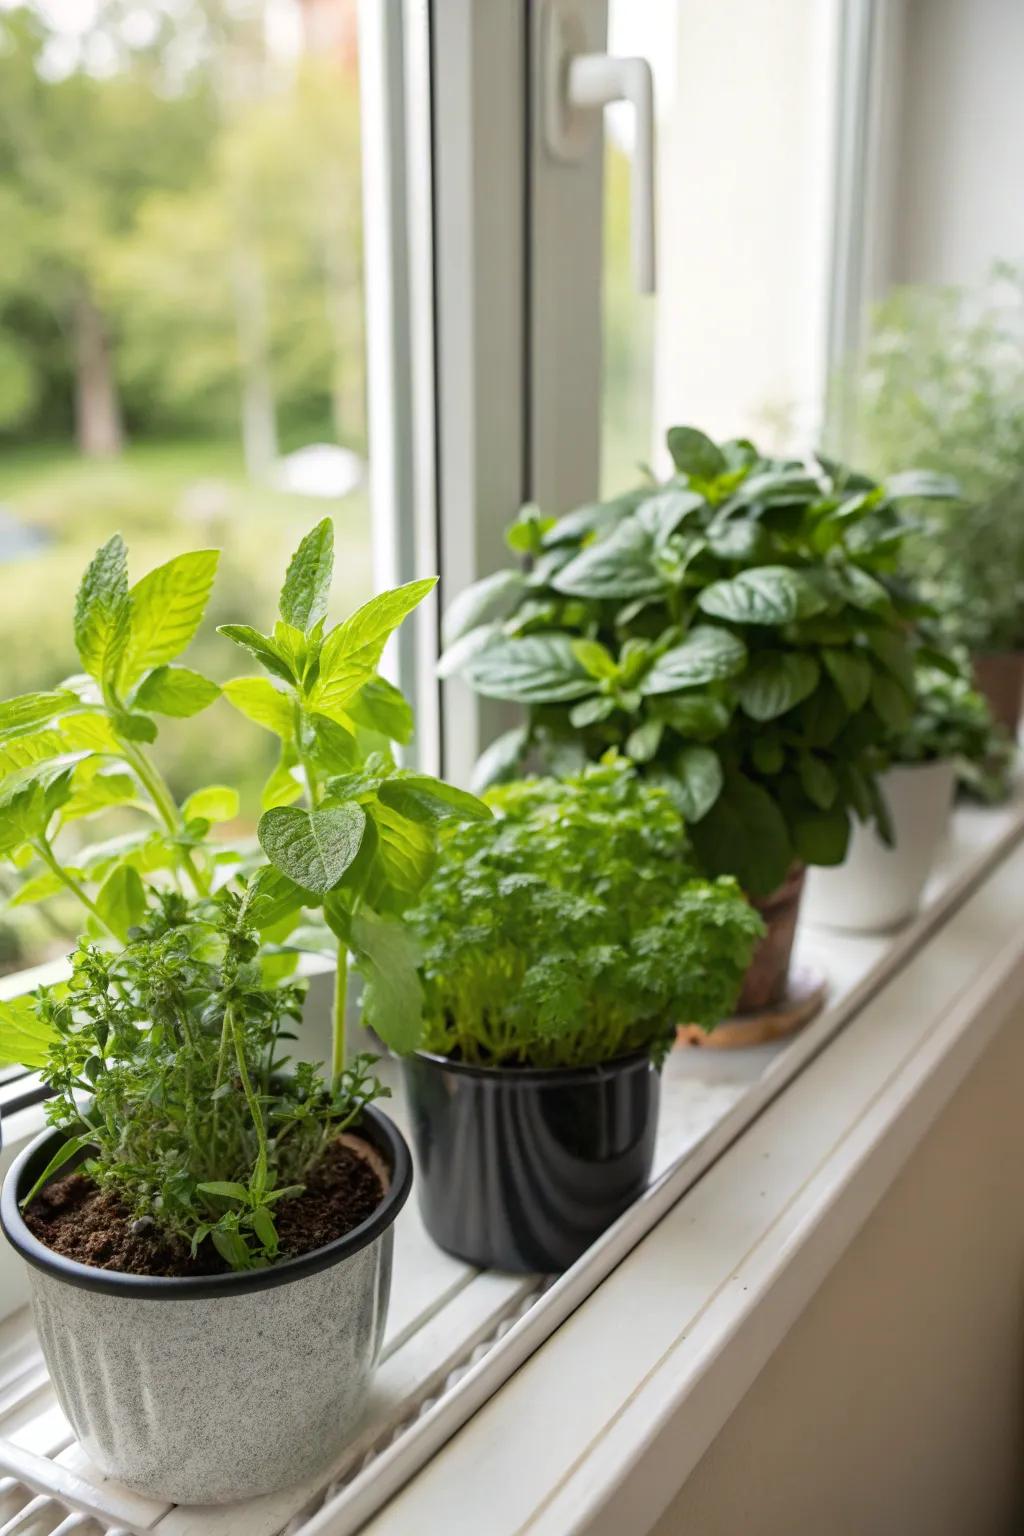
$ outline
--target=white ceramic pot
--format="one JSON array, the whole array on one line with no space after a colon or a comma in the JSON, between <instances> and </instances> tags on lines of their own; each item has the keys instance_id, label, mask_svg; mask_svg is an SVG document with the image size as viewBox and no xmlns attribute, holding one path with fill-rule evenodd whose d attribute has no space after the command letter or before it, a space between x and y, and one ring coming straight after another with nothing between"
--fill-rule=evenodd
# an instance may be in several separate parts
<instances>
[{"instance_id":1,"label":"white ceramic pot","mask_svg":"<svg viewBox=\"0 0 1024 1536\"><path fill-rule=\"evenodd\" d=\"M3 1185L0 1214L8 1240L31 1266L33 1312L47 1365L63 1411L95 1466L140 1493L178 1503L219 1503L257 1495L300 1481L334 1459L359 1422L380 1350L388 1305L394 1222L410 1190L412 1171L408 1148L395 1126L372 1106L365 1111L358 1133L380 1154L389 1170L390 1185L378 1209L356 1229L324 1247L265 1269L203 1277L167 1278L107 1271L73 1261L42 1245L26 1227L17 1203L52 1157L62 1132L47 1130L16 1159Z\"/></svg>"},{"instance_id":2,"label":"white ceramic pot","mask_svg":"<svg viewBox=\"0 0 1024 1536\"><path fill-rule=\"evenodd\" d=\"M886 847L873 826L854 822L845 864L834 868L815 868L808 871L804 905L806 920L813 924L863 932L891 930L915 916L936 855L948 832L955 786L955 768L950 761L892 767L880 777L879 784L890 812L895 839L893 848Z\"/></svg>"}]
</instances>

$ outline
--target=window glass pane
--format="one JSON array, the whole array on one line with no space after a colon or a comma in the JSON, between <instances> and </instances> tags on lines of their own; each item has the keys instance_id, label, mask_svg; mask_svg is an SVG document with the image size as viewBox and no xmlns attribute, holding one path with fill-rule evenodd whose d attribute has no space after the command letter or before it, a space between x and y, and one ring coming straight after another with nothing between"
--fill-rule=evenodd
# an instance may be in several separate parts
<instances>
[{"instance_id":1,"label":"window glass pane","mask_svg":"<svg viewBox=\"0 0 1024 1536\"><path fill-rule=\"evenodd\" d=\"M767 6L753 0L715 7L700 0L652 0L643 6L610 0L609 39L611 52L646 56L654 68L658 127L658 293L653 300L633 292L628 250L630 117L627 109L608 114L604 289L605 351L602 488L609 495L634 481L638 460L666 467L661 441L667 426L680 421L698 425L713 436L752 435L767 448L781 449L812 440L817 430L825 340L824 274L828 253L831 134L829 11L811 0Z\"/></svg>"},{"instance_id":2,"label":"window glass pane","mask_svg":"<svg viewBox=\"0 0 1024 1536\"><path fill-rule=\"evenodd\" d=\"M333 602L339 614L368 595L372 579L366 456L359 93L355 0L30 0L0 0L0 649L5 694L49 685L76 669L70 609L77 580L95 549L117 529L124 533L133 577L189 547L222 546L221 568L203 628L187 659L217 679L246 670L233 646L214 634L217 623L240 620L269 628L288 553L325 512L335 517L338 553ZM219 778L242 784L246 820L255 823L257 787L272 757L271 738L218 704L195 720L175 722L156 748L176 789ZM29 940L45 947L50 937L38 926Z\"/></svg>"}]
</instances>

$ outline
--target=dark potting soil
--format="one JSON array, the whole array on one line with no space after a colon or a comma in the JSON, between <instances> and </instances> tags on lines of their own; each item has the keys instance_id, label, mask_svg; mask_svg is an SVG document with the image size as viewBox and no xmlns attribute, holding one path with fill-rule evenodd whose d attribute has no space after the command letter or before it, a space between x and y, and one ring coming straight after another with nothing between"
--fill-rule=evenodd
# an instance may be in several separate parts
<instances>
[{"instance_id":1,"label":"dark potting soil","mask_svg":"<svg viewBox=\"0 0 1024 1536\"><path fill-rule=\"evenodd\" d=\"M229 1267L207 1239L192 1259L187 1243L161 1233L155 1225L132 1231L140 1225L115 1192L101 1189L82 1173L73 1173L48 1183L23 1213L26 1224L37 1239L59 1254L93 1267L126 1273L176 1277L209 1275L227 1272ZM374 1212L385 1194L379 1176L367 1160L340 1141L332 1142L307 1177L304 1193L278 1203L274 1211L282 1258L298 1255L323 1246L351 1231Z\"/></svg>"}]
</instances>

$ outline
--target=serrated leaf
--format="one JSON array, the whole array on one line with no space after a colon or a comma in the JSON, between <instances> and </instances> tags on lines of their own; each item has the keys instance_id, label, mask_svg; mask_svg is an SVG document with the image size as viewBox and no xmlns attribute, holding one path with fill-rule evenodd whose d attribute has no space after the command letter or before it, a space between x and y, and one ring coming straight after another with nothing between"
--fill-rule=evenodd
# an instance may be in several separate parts
<instances>
[{"instance_id":1,"label":"serrated leaf","mask_svg":"<svg viewBox=\"0 0 1024 1536\"><path fill-rule=\"evenodd\" d=\"M383 677L375 676L363 686L347 707L347 714L358 727L385 736L389 740L405 746L413 735L414 721L412 709L400 690Z\"/></svg>"},{"instance_id":2,"label":"serrated leaf","mask_svg":"<svg viewBox=\"0 0 1024 1536\"><path fill-rule=\"evenodd\" d=\"M332 717L346 705L375 674L388 638L436 585L436 576L409 583L375 596L327 635L321 648L319 677L309 696L310 709Z\"/></svg>"},{"instance_id":3,"label":"serrated leaf","mask_svg":"<svg viewBox=\"0 0 1024 1536\"><path fill-rule=\"evenodd\" d=\"M246 650L257 659L274 675L291 684L296 684L297 680L287 660L273 640L250 626L230 624L218 626L217 632Z\"/></svg>"},{"instance_id":4,"label":"serrated leaf","mask_svg":"<svg viewBox=\"0 0 1024 1536\"><path fill-rule=\"evenodd\" d=\"M9 1000L0 1000L0 1063L14 1063L36 1070L46 1066L50 1045L58 1035L53 1024L36 1017L34 1001L29 993Z\"/></svg>"},{"instance_id":5,"label":"serrated leaf","mask_svg":"<svg viewBox=\"0 0 1024 1536\"><path fill-rule=\"evenodd\" d=\"M411 819L386 803L379 801L369 806L378 841L377 856L366 887L373 906L401 907L418 896L433 870L436 850L434 837L421 821ZM381 888L384 881L387 889Z\"/></svg>"},{"instance_id":6,"label":"serrated leaf","mask_svg":"<svg viewBox=\"0 0 1024 1536\"><path fill-rule=\"evenodd\" d=\"M734 577L713 583L700 593L697 604L705 613L734 623L762 625L777 625L812 616L827 607L826 600L815 585L800 571L787 566L761 566L739 573Z\"/></svg>"},{"instance_id":7,"label":"serrated leaf","mask_svg":"<svg viewBox=\"0 0 1024 1536\"><path fill-rule=\"evenodd\" d=\"M305 633L326 617L328 600L333 572L334 550L334 532L331 518L324 518L300 543L290 561L280 596L279 605L281 616L288 624Z\"/></svg>"},{"instance_id":8,"label":"serrated leaf","mask_svg":"<svg viewBox=\"0 0 1024 1536\"><path fill-rule=\"evenodd\" d=\"M564 702L579 698L594 691L595 684L574 654L570 637L563 634L539 634L503 640L489 647L473 658L466 670L467 681L479 692L487 696L525 703Z\"/></svg>"},{"instance_id":9,"label":"serrated leaf","mask_svg":"<svg viewBox=\"0 0 1024 1536\"><path fill-rule=\"evenodd\" d=\"M4 738L23 734L49 722L68 710L78 708L77 696L64 688L55 691L24 694L0 703L0 737Z\"/></svg>"},{"instance_id":10,"label":"serrated leaf","mask_svg":"<svg viewBox=\"0 0 1024 1536\"><path fill-rule=\"evenodd\" d=\"M742 672L747 662L747 649L742 640L728 631L711 625L698 625L687 634L681 643L663 654L640 683L641 692L648 695L674 692L681 689L735 676Z\"/></svg>"},{"instance_id":11,"label":"serrated leaf","mask_svg":"<svg viewBox=\"0 0 1024 1536\"><path fill-rule=\"evenodd\" d=\"M131 592L130 635L121 668L121 681L128 688L144 673L179 656L187 647L201 623L217 569L219 551L201 550L182 554L157 567L136 583Z\"/></svg>"},{"instance_id":12,"label":"serrated leaf","mask_svg":"<svg viewBox=\"0 0 1024 1536\"><path fill-rule=\"evenodd\" d=\"M101 759L93 757L78 764L74 770L71 796L61 808L63 824L114 806L131 802L139 797L139 787L133 776L124 770L106 767Z\"/></svg>"},{"instance_id":13,"label":"serrated leaf","mask_svg":"<svg viewBox=\"0 0 1024 1536\"><path fill-rule=\"evenodd\" d=\"M99 681L114 679L128 643L131 618L131 601L128 593L126 550L120 535L116 533L96 554L87 569L77 593L74 617L74 638L85 671Z\"/></svg>"},{"instance_id":14,"label":"serrated leaf","mask_svg":"<svg viewBox=\"0 0 1024 1536\"><path fill-rule=\"evenodd\" d=\"M243 912L246 919L260 932L272 928L306 905L316 906L318 898L314 893L306 890L286 875L271 865L258 870L249 881L243 901Z\"/></svg>"},{"instance_id":15,"label":"serrated leaf","mask_svg":"<svg viewBox=\"0 0 1024 1536\"><path fill-rule=\"evenodd\" d=\"M186 822L197 818L213 823L230 821L238 815L239 807L239 792L232 787L221 785L212 785L198 790L188 797L183 806L182 813Z\"/></svg>"},{"instance_id":16,"label":"serrated leaf","mask_svg":"<svg viewBox=\"0 0 1024 1536\"><path fill-rule=\"evenodd\" d=\"M608 536L585 547L552 577L551 584L557 591L568 595L594 599L623 599L657 595L665 591L665 581L654 563L654 537L634 516L616 526Z\"/></svg>"},{"instance_id":17,"label":"serrated leaf","mask_svg":"<svg viewBox=\"0 0 1024 1536\"><path fill-rule=\"evenodd\" d=\"M335 886L358 853L366 822L365 813L359 805L349 804L335 808L313 811L297 807L277 807L266 812L258 824L258 838L267 856L276 867L303 888L321 895L325 894Z\"/></svg>"},{"instance_id":18,"label":"serrated leaf","mask_svg":"<svg viewBox=\"0 0 1024 1536\"><path fill-rule=\"evenodd\" d=\"M414 937L403 924L386 918L367 908L361 908L354 916L351 927L351 943L357 966L364 979L364 1019L389 1049L402 1053L414 1050L420 1039L423 1005L423 990L418 971L419 951Z\"/></svg>"},{"instance_id":19,"label":"serrated leaf","mask_svg":"<svg viewBox=\"0 0 1024 1536\"><path fill-rule=\"evenodd\" d=\"M452 819L464 821L491 820L491 809L474 795L428 775L413 773L399 773L381 783L377 799L411 820L433 825Z\"/></svg>"},{"instance_id":20,"label":"serrated leaf","mask_svg":"<svg viewBox=\"0 0 1024 1536\"><path fill-rule=\"evenodd\" d=\"M820 667L814 657L802 653L773 651L756 654L740 684L739 695L741 707L752 719L763 722L778 718L813 693L820 679Z\"/></svg>"},{"instance_id":21,"label":"serrated leaf","mask_svg":"<svg viewBox=\"0 0 1024 1536\"><path fill-rule=\"evenodd\" d=\"M871 688L872 668L867 658L849 649L824 648L821 654L825 667L850 713L857 713L866 703Z\"/></svg>"},{"instance_id":22,"label":"serrated leaf","mask_svg":"<svg viewBox=\"0 0 1024 1536\"><path fill-rule=\"evenodd\" d=\"M523 572L514 569L498 571L486 576L458 594L446 609L442 625L442 640L446 650L473 630L490 623L507 618L514 612L526 591L526 578Z\"/></svg>"},{"instance_id":23,"label":"serrated leaf","mask_svg":"<svg viewBox=\"0 0 1024 1536\"><path fill-rule=\"evenodd\" d=\"M102 886L95 899L95 904L105 923L123 943L127 940L129 929L140 922L145 912L145 894L141 879L136 869L128 865L121 865L113 870Z\"/></svg>"},{"instance_id":24,"label":"serrated leaf","mask_svg":"<svg viewBox=\"0 0 1024 1536\"><path fill-rule=\"evenodd\" d=\"M699 822L713 807L723 787L723 772L718 754L708 747L695 745L683 749L672 761L672 772L677 784L676 800L687 823Z\"/></svg>"},{"instance_id":25,"label":"serrated leaf","mask_svg":"<svg viewBox=\"0 0 1024 1536\"><path fill-rule=\"evenodd\" d=\"M230 680L223 687L223 693L233 707L253 722L273 732L286 742L293 738L295 723L295 708L292 698L274 686L269 679L258 677L243 677Z\"/></svg>"},{"instance_id":26,"label":"serrated leaf","mask_svg":"<svg viewBox=\"0 0 1024 1536\"><path fill-rule=\"evenodd\" d=\"M165 664L157 667L144 677L134 697L134 708L178 718L188 718L200 712L219 697L221 691L218 685L195 671L184 667Z\"/></svg>"}]
</instances>

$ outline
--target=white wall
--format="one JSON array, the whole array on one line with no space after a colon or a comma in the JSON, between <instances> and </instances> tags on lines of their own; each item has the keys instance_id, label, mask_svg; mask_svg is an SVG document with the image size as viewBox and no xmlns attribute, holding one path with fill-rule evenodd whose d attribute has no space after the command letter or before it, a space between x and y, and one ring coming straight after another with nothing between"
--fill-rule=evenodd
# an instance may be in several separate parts
<instances>
[{"instance_id":1,"label":"white wall","mask_svg":"<svg viewBox=\"0 0 1024 1536\"><path fill-rule=\"evenodd\" d=\"M900 114L893 149L896 158L890 246L890 280L899 283L941 282L972 283L981 279L995 258L1024 260L1024 0L904 0Z\"/></svg>"}]
</instances>

